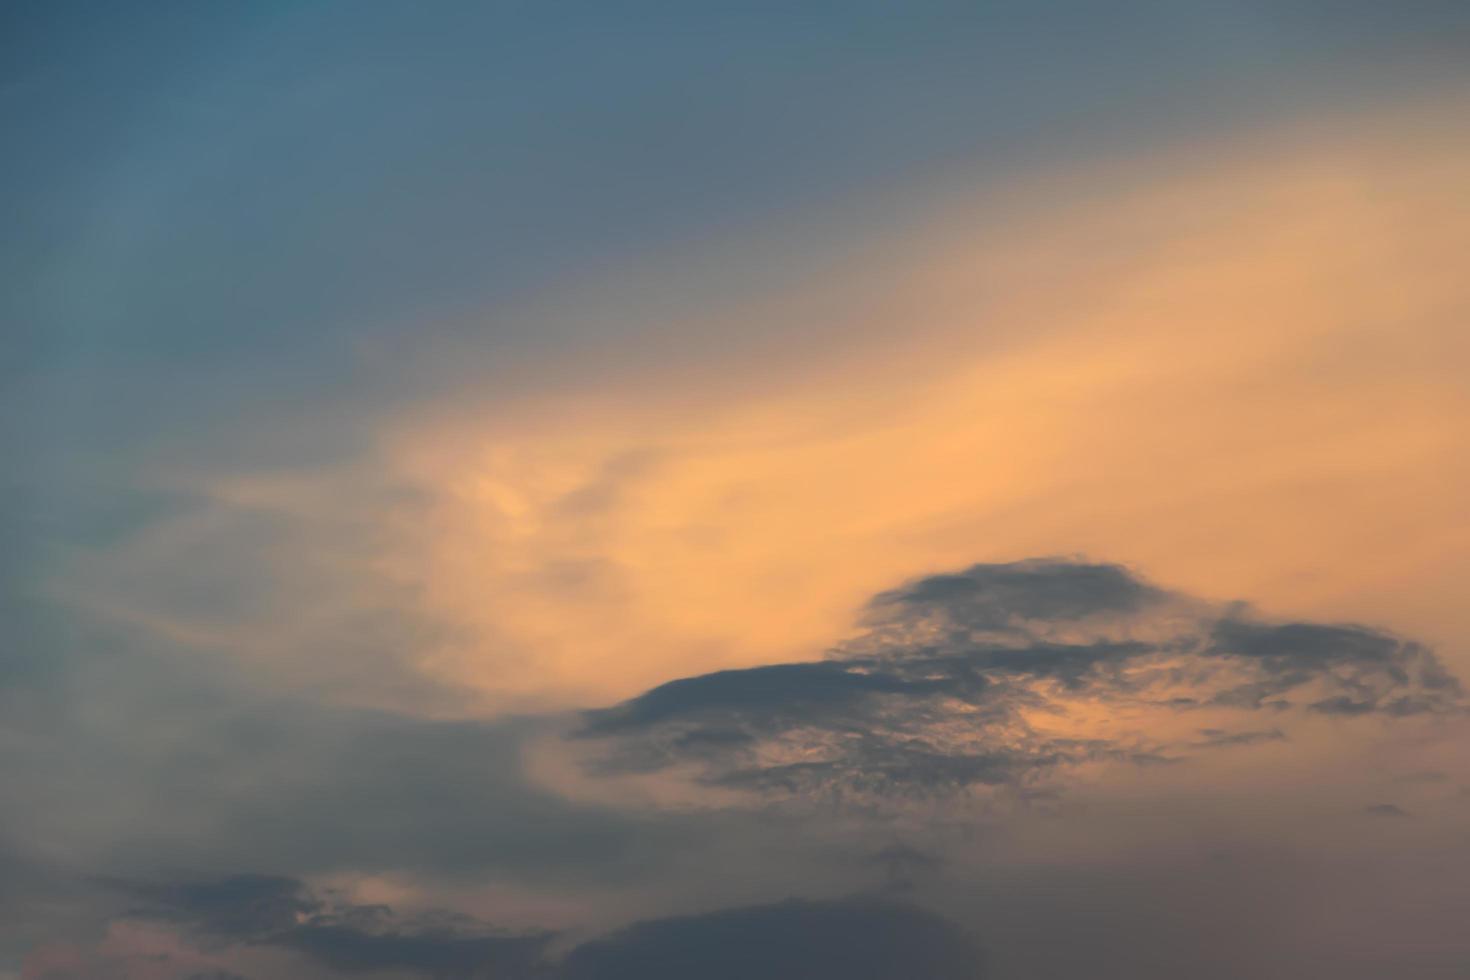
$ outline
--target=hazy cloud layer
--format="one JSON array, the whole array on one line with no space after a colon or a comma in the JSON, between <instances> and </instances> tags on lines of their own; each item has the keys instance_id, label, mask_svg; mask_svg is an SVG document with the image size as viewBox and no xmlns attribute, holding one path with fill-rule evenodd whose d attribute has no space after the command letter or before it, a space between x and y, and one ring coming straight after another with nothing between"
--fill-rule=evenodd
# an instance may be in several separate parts
<instances>
[{"instance_id":1,"label":"hazy cloud layer","mask_svg":"<svg viewBox=\"0 0 1470 980\"><path fill-rule=\"evenodd\" d=\"M524 741L549 725L549 719L444 720L383 711L323 706L306 698L281 696L183 650L116 632L99 639L79 628L70 635L81 650L11 688L13 703L0 722L0 764L22 805L0 809L0 844L11 841L19 867L45 880L95 873L131 875L156 867L223 873L243 867L297 875L404 870L443 875L574 876L583 882L604 873L615 879L647 859L637 844L639 816L568 801L527 778L520 759ZM0 903L11 899L0 883Z\"/></svg>"},{"instance_id":2,"label":"hazy cloud layer","mask_svg":"<svg viewBox=\"0 0 1470 980\"><path fill-rule=\"evenodd\" d=\"M966 932L920 908L839 896L861 893L910 896L985 933L986 919L952 896L979 870L948 802L963 794L1001 792L1038 804L1021 822L986 819L983 834L1015 836L1023 827L1102 837L1119 829L1107 810L1056 812L1047 795L1085 764L1162 768L1161 789L1211 759L1288 744L1305 721L1351 727L1454 720L1461 712L1460 684L1424 646L1363 626L1267 621L1238 604L1216 606L1154 586L1121 566L1042 558L925 577L875 596L857 633L821 659L678 679L620 705L585 713L568 741L558 717L485 722L416 718L360 709L315 707L230 683L210 667L123 645L109 661L75 660L32 680L28 703L49 698L62 714L13 716L0 726L0 749L30 809L6 813L16 887L1 889L12 943L68 934L75 945L35 953L36 977L182 977L213 972L310 978L387 971L397 977L602 980L700 976L955 978L980 976L981 956ZM595 753L584 784L615 786L629 775L692 780L701 789L753 791L752 800L844 800L862 807L763 809L717 793L690 810L574 800L524 768L531 746L558 745ZM1454 791L1421 764L1380 784L1377 793L1336 805L1342 834L1423 824L1411 799ZM535 925L501 928L494 913L434 912L436 894L483 892L549 902ZM414 897L403 912L330 882L402 881ZM867 803L910 805L923 799L940 805L892 823ZM34 754L46 723L73 747L68 757ZM689 900L727 910L666 919ZM100 690L109 691L108 712L85 709ZM922 848L895 836L931 828Z\"/></svg>"}]
</instances>

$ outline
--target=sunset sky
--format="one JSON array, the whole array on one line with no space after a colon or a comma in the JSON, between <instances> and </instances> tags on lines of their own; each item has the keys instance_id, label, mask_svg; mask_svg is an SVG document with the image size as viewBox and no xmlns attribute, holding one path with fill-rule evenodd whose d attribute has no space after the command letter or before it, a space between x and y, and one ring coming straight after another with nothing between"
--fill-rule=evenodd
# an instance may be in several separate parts
<instances>
[{"instance_id":1,"label":"sunset sky","mask_svg":"<svg viewBox=\"0 0 1470 980\"><path fill-rule=\"evenodd\" d=\"M1071 980L1445 980L1470 976L1470 411L1470 5L1458 0L974 0L968 3L53 2L21 0L0 9L0 451L0 980Z\"/></svg>"}]
</instances>

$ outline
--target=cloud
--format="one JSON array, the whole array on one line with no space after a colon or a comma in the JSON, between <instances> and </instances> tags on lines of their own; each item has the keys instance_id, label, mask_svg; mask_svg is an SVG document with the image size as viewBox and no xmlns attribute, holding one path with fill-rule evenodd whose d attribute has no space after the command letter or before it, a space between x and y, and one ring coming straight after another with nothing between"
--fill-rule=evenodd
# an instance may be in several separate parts
<instances>
[{"instance_id":1,"label":"cloud","mask_svg":"<svg viewBox=\"0 0 1470 980\"><path fill-rule=\"evenodd\" d=\"M1286 740L1287 736L1280 728L1265 730L1252 730L1233 732L1210 728L1200 729L1201 739L1192 743L1195 748L1219 748L1254 745L1266 742Z\"/></svg>"},{"instance_id":2,"label":"cloud","mask_svg":"<svg viewBox=\"0 0 1470 980\"><path fill-rule=\"evenodd\" d=\"M758 977L774 980L978 980L985 975L981 953L967 934L948 921L919 908L864 899L830 901L793 901L641 923L573 950L563 964L560 980L742 980Z\"/></svg>"},{"instance_id":3,"label":"cloud","mask_svg":"<svg viewBox=\"0 0 1470 980\"><path fill-rule=\"evenodd\" d=\"M61 659L0 722L0 761L22 806L0 808L0 865L21 870L0 878L0 908L7 912L0 937L16 933L28 917L59 904L49 893L70 894L69 878L94 873L133 878L167 867L218 875L244 869L305 877L342 872L426 874L454 879L494 873L502 881L618 878L647 863L638 828L667 823L565 799L528 779L520 758L526 742L551 725L552 719L453 720L336 706L262 690L243 677L159 643L110 634L112 645L92 647L83 633L82 651ZM66 869L41 875L49 861ZM45 884L29 883L32 867Z\"/></svg>"},{"instance_id":4,"label":"cloud","mask_svg":"<svg viewBox=\"0 0 1470 980\"><path fill-rule=\"evenodd\" d=\"M863 797L921 796L976 787L1021 787L1072 765L1107 760L1145 764L1180 760L1179 751L1285 740L1284 729L1201 728L1193 738L1171 738L1171 716L1256 714L1402 717L1460 711L1462 687L1426 647L1365 626L1262 621L1241 604L1214 605L1156 588L1122 567L1061 559L1035 559L1013 563L977 565L958 573L923 577L871 600L865 631L836 647L825 660L719 672L673 681L612 708L588 713L580 737L608 746L593 765L600 772L650 772L691 766L700 782L781 795ZM1101 710L1124 720L1087 721Z\"/></svg>"},{"instance_id":5,"label":"cloud","mask_svg":"<svg viewBox=\"0 0 1470 980\"><path fill-rule=\"evenodd\" d=\"M1374 817L1401 818L1411 816L1409 812L1395 804L1374 804L1364 808L1364 813Z\"/></svg>"},{"instance_id":6,"label":"cloud","mask_svg":"<svg viewBox=\"0 0 1470 980\"><path fill-rule=\"evenodd\" d=\"M820 901L794 900L680 917L646 920L577 946L558 961L549 954L550 932L504 934L466 917L443 913L404 918L382 905L356 905L314 895L301 881L282 876L242 875L220 879L164 883L112 883L143 904L131 910L132 917L171 924L191 942L203 947L263 946L292 951L332 970L347 974L391 970L442 980L482 978L486 980L667 980L765 977L810 980L977 980L983 975L981 954L970 936L946 919L912 905L863 897Z\"/></svg>"},{"instance_id":7,"label":"cloud","mask_svg":"<svg viewBox=\"0 0 1470 980\"><path fill-rule=\"evenodd\" d=\"M895 57L826 29L821 18L763 33L764 14L669 45L664 31L607 43L558 15L518 49L594 52L597 71L555 83L525 113L505 84L504 103L456 95L487 65L480 30L342 32L336 16L178 46L205 70L199 84L85 85L86 74L43 72L19 104L69 118L62 130L127 137L61 155L82 167L24 166L59 192L19 194L60 221L13 320L56 338L24 366L4 424L24 437L14 468L26 516L0 583L24 585L26 603L0 598L0 842L25 841L26 862L0 857L0 932L31 938L74 900L33 882L32 856L63 857L96 872L243 867L263 873L221 883L170 885L155 903L214 935L283 937L279 949L356 970L366 960L460 969L494 936L328 906L295 883L320 876L402 872L425 889L738 890L712 861L671 885L668 823L560 799L528 782L519 757L534 723L443 720L450 713L606 704L652 690L587 721L603 772L691 773L706 784L761 794L864 797L1025 790L1088 765L1312 757L1303 731L1372 730L1451 711L1460 697L1429 651L1370 627L1331 625L1344 615L1412 626L1452 649L1465 579L1460 226L1443 209L1463 184L1462 94L1410 126L1284 121L1306 135L1288 147L1263 133L1116 160L1126 175L1099 179L1073 155L1021 187L1000 161L1039 160L1012 139L952 170L995 191L983 201L902 184L888 202L816 232L813 212L786 206L805 188L844 194L970 136L977 93L989 133L1060 134L1064 117L1089 120L1134 150L1134 98L1198 121L1200 99L1185 98L1092 33L1025 16L1021 35L1085 54L1060 86L1030 84L1033 44L974 58L971 33L939 16ZM1423 33L1453 48L1440 17L1199 9L1196 28L1121 30L1107 11L1087 19L1188 75L1240 80L1237 97L1280 91L1295 51L1361 64L1360 39ZM803 660L833 637L856 599L920 570L1064 549L1123 556L1205 595L1258 595L1324 623L1271 621L1163 591L1115 565L1010 562L928 577L874 600L864 631L825 660ZM686 222L733 215L760 227L753 238L702 249ZM377 56L454 38L447 77ZM42 75L71 78L120 111L88 113ZM33 584L68 607L55 625L25 608ZM503 109L531 126L502 168ZM741 871L765 890L742 903L795 891L772 882L772 860ZM670 140L603 138L634 116ZM715 159L745 190L703 194ZM1375 795L1321 800L1350 816ZM1290 786L1304 811L1323 786ZM924 194L953 222L910 208Z\"/></svg>"},{"instance_id":8,"label":"cloud","mask_svg":"<svg viewBox=\"0 0 1470 980\"><path fill-rule=\"evenodd\" d=\"M1309 708L1329 714L1370 714L1410 715L1443 710L1462 694L1459 682L1423 647L1365 627L1302 623L1266 624L1226 616L1216 624L1208 655L1255 663L1261 681L1220 692L1216 697L1224 702L1244 699L1251 707L1259 707L1265 698L1281 695L1319 676L1327 678L1336 693L1311 703Z\"/></svg>"},{"instance_id":9,"label":"cloud","mask_svg":"<svg viewBox=\"0 0 1470 980\"><path fill-rule=\"evenodd\" d=\"M941 620L970 632L1029 632L1041 624L1083 620L1093 616L1131 614L1166 598L1167 594L1143 582L1118 565L1042 560L1032 560L1001 564L977 564L959 573L931 575L875 596L870 603L871 618L879 623Z\"/></svg>"},{"instance_id":10,"label":"cloud","mask_svg":"<svg viewBox=\"0 0 1470 980\"><path fill-rule=\"evenodd\" d=\"M796 894L843 894L861 886L931 898L970 877L973 844L955 830L969 810L912 806L916 800L1002 794L1060 818L1022 828L1000 807L970 829L1050 861L1073 832L1108 845L1132 833L1107 796L1152 763L1160 815L1191 795L1210 767L1315 752L1314 733L1372 733L1415 712L1429 719L1458 712L1459 686L1425 647L1367 627L1266 620L1238 605L1206 603L1147 582L1125 567L1065 559L1032 559L925 577L879 593L856 631L818 659L685 677L581 718L580 738L561 740L563 717L452 721L312 703L259 690L161 646L121 642L104 657L74 657L34 683L43 700L0 724L0 757L24 806L3 815L25 881L0 884L5 940L18 950L59 935L82 944L118 910L71 881L108 874L156 926L241 951L206 966L259 977L245 953L313 963L319 971L354 972L373 962L451 971L479 962L530 962L530 936L573 934L692 907L754 904ZM698 800L690 809L625 804L632 772ZM531 747L590 758L597 776L570 778L522 763ZM444 905L532 932L373 910L389 897L400 909ZM1110 768L1081 823L1065 815L1084 791L1058 793L1087 767ZM1320 789L1328 813L1362 812L1361 767L1353 766L1351 790ZM162 948L193 969L202 961L127 934L99 956ZM915 819L911 827L867 820L868 805L893 804ZM834 799L861 805L840 811L766 804ZM174 867L206 877L136 885ZM1336 696L1361 706L1355 716L1322 710ZM1251 786L1270 786L1270 771L1249 766ZM44 855L65 855L67 870L39 867ZM574 792L592 783L614 790L605 797ZM1435 820L1430 804L1413 805L1426 825ZM1413 767L1451 764L1417 753ZM895 830L924 851L893 845Z\"/></svg>"},{"instance_id":11,"label":"cloud","mask_svg":"<svg viewBox=\"0 0 1470 980\"><path fill-rule=\"evenodd\" d=\"M885 875L884 890L891 893L906 891L916 886L920 878L931 874L942 868L945 862L940 856L900 843L893 843L881 849L869 858L870 863L882 869Z\"/></svg>"},{"instance_id":12,"label":"cloud","mask_svg":"<svg viewBox=\"0 0 1470 980\"><path fill-rule=\"evenodd\" d=\"M197 941L207 944L270 946L297 952L334 970L349 974L397 969L432 978L524 978L540 971L550 932L497 933L466 917L444 914L399 918L386 906L345 903L314 896L301 881L284 876L242 875L222 879L160 884L117 884L145 904L132 912L135 916L172 923Z\"/></svg>"},{"instance_id":13,"label":"cloud","mask_svg":"<svg viewBox=\"0 0 1470 980\"><path fill-rule=\"evenodd\" d=\"M872 234L815 234L803 271L734 287L725 280L789 247L793 227L763 228L718 250L558 284L555 299L473 319L482 326L608 341L532 362L468 342L418 343L435 324L413 319L414 342L380 357L400 396L318 390L261 404L259 374L230 379L251 402L223 427L182 412L188 450L122 454L107 468L54 471L76 494L35 491L37 516L63 532L52 569L21 562L77 611L105 613L325 700L417 711L562 708L621 699L682 673L795 660L845 627L855 601L906 576L971 560L1079 550L1125 558L1202 594L1263 596L1282 606L1411 626L1443 643L1463 621L1442 586L1464 568L1465 550L1448 534L1464 495L1462 427L1459 238L1441 203L1462 185L1456 105L1421 106L1404 116L1371 113L1170 152L1109 173L1069 165L1008 186L1002 202L964 186L884 204ZM1402 560L1356 561L1391 540ZM45 669L46 655L26 656L24 670Z\"/></svg>"}]
</instances>

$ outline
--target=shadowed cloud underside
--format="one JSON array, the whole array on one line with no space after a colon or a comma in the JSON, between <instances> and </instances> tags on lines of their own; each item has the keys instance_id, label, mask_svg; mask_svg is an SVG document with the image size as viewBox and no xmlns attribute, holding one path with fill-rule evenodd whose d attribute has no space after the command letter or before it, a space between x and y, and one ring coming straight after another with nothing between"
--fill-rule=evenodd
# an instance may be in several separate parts
<instances>
[{"instance_id":1,"label":"shadowed cloud underside","mask_svg":"<svg viewBox=\"0 0 1470 980\"><path fill-rule=\"evenodd\" d=\"M593 767L599 772L648 772L690 764L706 784L803 795L906 796L983 786L1024 786L1069 765L1102 760L1154 763L1181 760L1190 749L1245 745L1287 737L1281 729L1302 712L1341 716L1447 714L1463 711L1461 685L1424 646L1364 626L1262 621L1241 604L1213 605L1154 588L1120 566L1047 559L973 566L963 572L925 577L871 600L865 631L835 648L826 660L719 672L670 682L616 707L590 713L580 735L613 746ZM1170 740L1157 715L1202 713L1274 720L1267 731L1203 729L1205 740ZM1087 722L1122 709L1132 716L1120 721Z\"/></svg>"}]
</instances>

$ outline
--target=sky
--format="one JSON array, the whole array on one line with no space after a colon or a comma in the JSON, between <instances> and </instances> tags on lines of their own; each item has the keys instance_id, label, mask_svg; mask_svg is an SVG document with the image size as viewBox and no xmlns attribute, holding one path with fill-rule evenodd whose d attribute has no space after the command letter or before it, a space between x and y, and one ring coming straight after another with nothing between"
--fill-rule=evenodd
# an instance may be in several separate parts
<instances>
[{"instance_id":1,"label":"sky","mask_svg":"<svg viewBox=\"0 0 1470 980\"><path fill-rule=\"evenodd\" d=\"M1470 7L1456 0L985 0L905 3L83 2L15 0L0 11L0 507L0 980L1071 980L1443 979L1470 976L1470 384Z\"/></svg>"}]
</instances>

